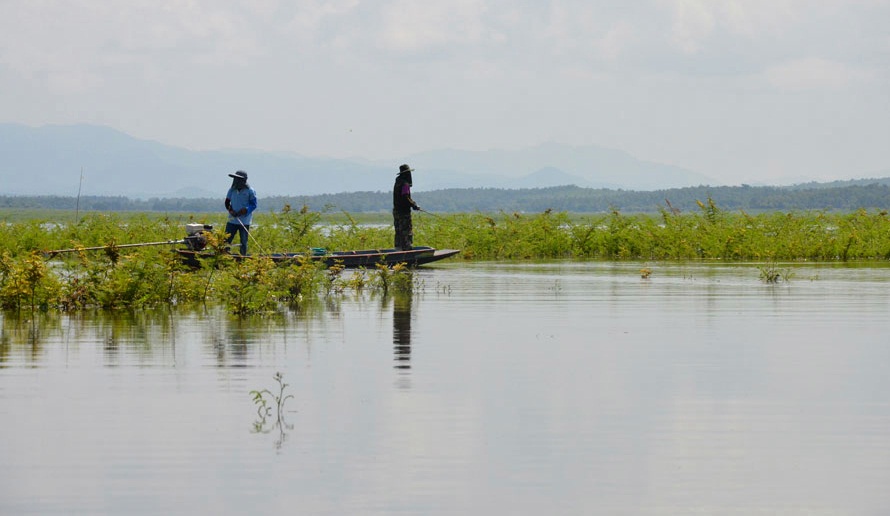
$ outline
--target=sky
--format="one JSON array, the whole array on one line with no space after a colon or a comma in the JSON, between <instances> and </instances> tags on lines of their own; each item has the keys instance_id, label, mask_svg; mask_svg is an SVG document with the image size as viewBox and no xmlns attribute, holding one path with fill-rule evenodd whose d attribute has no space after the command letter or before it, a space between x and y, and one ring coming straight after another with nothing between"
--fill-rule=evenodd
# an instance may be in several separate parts
<instances>
[{"instance_id":1,"label":"sky","mask_svg":"<svg viewBox=\"0 0 890 516\"><path fill-rule=\"evenodd\" d=\"M845 179L890 175L890 0L376 0L253 0L249 2L225 0L0 0L0 122L27 124L100 124L146 139L196 150L232 148L292 152L307 156L391 160L396 164L414 153L443 149L518 149L549 142L620 149L640 159L688 168L728 184Z\"/></svg>"}]
</instances>

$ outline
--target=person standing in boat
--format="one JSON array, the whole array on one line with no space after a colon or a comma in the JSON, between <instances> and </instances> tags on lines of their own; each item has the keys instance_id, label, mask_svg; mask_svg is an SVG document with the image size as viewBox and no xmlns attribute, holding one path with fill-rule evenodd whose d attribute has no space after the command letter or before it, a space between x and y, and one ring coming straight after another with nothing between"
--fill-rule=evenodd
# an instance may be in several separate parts
<instances>
[{"instance_id":1,"label":"person standing in boat","mask_svg":"<svg viewBox=\"0 0 890 516\"><path fill-rule=\"evenodd\" d=\"M412 210L420 210L420 208L412 198L410 190L413 183L411 172L414 170L406 164L402 164L399 169L395 182L393 192L393 211L395 235L395 248L398 250L409 250L413 248L413 239Z\"/></svg>"},{"instance_id":2,"label":"person standing in boat","mask_svg":"<svg viewBox=\"0 0 890 516\"><path fill-rule=\"evenodd\" d=\"M246 172L240 170L228 176L234 178L224 203L229 215L225 230L227 237L227 243L231 244L236 233L240 236L240 255L247 255L248 249L249 230L252 218L252 214L258 206L256 193L247 183L248 176Z\"/></svg>"}]
</instances>

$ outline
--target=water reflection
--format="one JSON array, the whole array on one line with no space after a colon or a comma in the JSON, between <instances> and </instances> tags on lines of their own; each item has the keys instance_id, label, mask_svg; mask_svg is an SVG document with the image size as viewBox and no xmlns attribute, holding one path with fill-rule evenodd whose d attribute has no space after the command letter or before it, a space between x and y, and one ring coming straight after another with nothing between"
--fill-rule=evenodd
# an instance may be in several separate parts
<instances>
[{"instance_id":1,"label":"water reflection","mask_svg":"<svg viewBox=\"0 0 890 516\"><path fill-rule=\"evenodd\" d=\"M44 341L59 333L60 324L61 320L58 313L5 312L0 315L0 353L0 368L5 367L12 358L13 349L17 347L25 347L26 359L31 362L39 361L44 352Z\"/></svg>"},{"instance_id":2,"label":"water reflection","mask_svg":"<svg viewBox=\"0 0 890 516\"><path fill-rule=\"evenodd\" d=\"M753 266L658 265L649 281L641 281L638 264L573 263L471 265L416 273L437 292L327 295L280 315L237 319L220 307L171 311L41 314L37 320L0 313L0 447L5 467L0 478L0 514L270 513L294 506L309 514L842 514L883 514L890 505L890 374L888 269L800 269L799 280L779 287L762 284ZM295 397L284 409L258 412L248 396L252 388L282 393L271 375L280 370Z\"/></svg>"},{"instance_id":3,"label":"water reflection","mask_svg":"<svg viewBox=\"0 0 890 516\"><path fill-rule=\"evenodd\" d=\"M69 331L77 334L76 340L81 340L84 334L93 334L95 338L102 342L102 352L105 365L114 367L125 365L132 359L141 364L171 364L175 355L175 329L174 316L170 309L158 309L149 311L99 311L91 315L77 314L70 316Z\"/></svg>"},{"instance_id":4,"label":"water reflection","mask_svg":"<svg viewBox=\"0 0 890 516\"><path fill-rule=\"evenodd\" d=\"M411 328L413 292L400 292L393 295L393 340L395 368L401 370L411 370Z\"/></svg>"},{"instance_id":5,"label":"water reflection","mask_svg":"<svg viewBox=\"0 0 890 516\"><path fill-rule=\"evenodd\" d=\"M228 327L226 333L227 339L217 341L217 358L219 367L245 367L247 363L248 353L249 348L252 341L249 330L251 326L250 322L240 318L235 318Z\"/></svg>"},{"instance_id":6,"label":"water reflection","mask_svg":"<svg viewBox=\"0 0 890 516\"><path fill-rule=\"evenodd\" d=\"M15 362L36 365L53 362L69 366L69 361L83 358L81 351L88 346L93 346L102 364L108 367L117 367L135 364L145 366L177 366L177 359L195 353L196 348L177 349L177 340L189 340L196 333L204 343L204 352L212 356L217 367L245 367L258 343L263 343L263 335L284 333L293 318L287 316L240 318L228 316L223 307L177 308L142 311L82 311L74 313L51 312L25 315L12 312L0 312L0 367L8 367ZM320 314L299 315L300 320L310 320Z\"/></svg>"}]
</instances>

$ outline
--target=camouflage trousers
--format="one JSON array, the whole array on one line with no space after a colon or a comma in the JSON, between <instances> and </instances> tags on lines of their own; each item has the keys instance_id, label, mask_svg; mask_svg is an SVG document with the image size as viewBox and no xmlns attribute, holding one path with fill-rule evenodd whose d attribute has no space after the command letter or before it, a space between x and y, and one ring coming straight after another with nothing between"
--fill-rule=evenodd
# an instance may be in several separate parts
<instances>
[{"instance_id":1,"label":"camouflage trousers","mask_svg":"<svg viewBox=\"0 0 890 516\"><path fill-rule=\"evenodd\" d=\"M410 211L402 213L394 210L393 212L395 233L394 245L396 249L405 250L410 250L413 246L413 234L412 215Z\"/></svg>"}]
</instances>

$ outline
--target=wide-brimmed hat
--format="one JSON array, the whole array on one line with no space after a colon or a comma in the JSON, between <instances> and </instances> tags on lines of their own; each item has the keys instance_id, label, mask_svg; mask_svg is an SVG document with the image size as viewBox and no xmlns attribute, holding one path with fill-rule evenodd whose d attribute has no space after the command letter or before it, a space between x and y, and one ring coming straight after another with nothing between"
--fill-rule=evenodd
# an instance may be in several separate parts
<instances>
[{"instance_id":1,"label":"wide-brimmed hat","mask_svg":"<svg viewBox=\"0 0 890 516\"><path fill-rule=\"evenodd\" d=\"M233 174L228 174L230 178L231 177L237 179L242 179L246 181L248 178L248 176L246 172L240 170L238 171L237 171Z\"/></svg>"},{"instance_id":2,"label":"wide-brimmed hat","mask_svg":"<svg viewBox=\"0 0 890 516\"><path fill-rule=\"evenodd\" d=\"M399 174L401 174L411 172L415 169L411 168L408 164L402 164L399 169Z\"/></svg>"}]
</instances>

